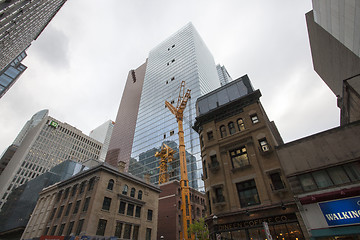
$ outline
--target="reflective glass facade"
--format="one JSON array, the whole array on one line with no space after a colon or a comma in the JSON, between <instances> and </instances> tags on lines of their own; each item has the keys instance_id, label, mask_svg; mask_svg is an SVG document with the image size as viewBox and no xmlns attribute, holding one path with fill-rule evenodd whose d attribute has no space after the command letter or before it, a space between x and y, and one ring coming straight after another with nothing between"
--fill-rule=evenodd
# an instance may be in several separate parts
<instances>
[{"instance_id":1,"label":"reflective glass facade","mask_svg":"<svg viewBox=\"0 0 360 240\"><path fill-rule=\"evenodd\" d=\"M190 186L199 190L204 190L203 183L201 179L202 169L200 149L198 135L192 128L196 115L195 103L198 97L220 87L220 83L213 57L191 23L189 23L166 40L152 50L149 55L141 97L135 131L129 168L129 172L140 177L145 173L151 173L151 183L158 183L158 165L159 160L155 158L154 154L159 150L164 142L178 152L178 126L174 115L165 106L165 100L176 106L179 93L180 82L185 80L187 89L191 89L191 97L188 102L184 114L184 127L186 155L188 164L188 173ZM175 153L175 160L171 163L169 168L170 180L176 179L180 179L178 157Z\"/></svg>"},{"instance_id":2,"label":"reflective glass facade","mask_svg":"<svg viewBox=\"0 0 360 240\"><path fill-rule=\"evenodd\" d=\"M26 69L27 68L25 65L21 64L21 62L26 56L26 55L25 51L23 51L6 67L2 70L0 72L0 99L16 81L20 76Z\"/></svg>"}]
</instances>

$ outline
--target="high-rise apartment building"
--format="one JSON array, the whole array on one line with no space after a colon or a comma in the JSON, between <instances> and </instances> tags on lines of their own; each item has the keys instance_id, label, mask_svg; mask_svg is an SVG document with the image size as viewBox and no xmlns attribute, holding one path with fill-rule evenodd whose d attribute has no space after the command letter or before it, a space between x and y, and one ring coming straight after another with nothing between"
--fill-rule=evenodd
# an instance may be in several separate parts
<instances>
[{"instance_id":1,"label":"high-rise apartment building","mask_svg":"<svg viewBox=\"0 0 360 240\"><path fill-rule=\"evenodd\" d=\"M101 150L102 144L94 139L84 134L79 130L66 123L61 122L48 115L48 110L42 110L34 115L25 125L15 140L13 144L19 147L8 162L0 177L0 209L6 201L9 194L13 189L47 171L56 165L66 160L73 160L79 162L83 162L89 159L98 159Z\"/></svg>"},{"instance_id":2,"label":"high-rise apartment building","mask_svg":"<svg viewBox=\"0 0 360 240\"><path fill-rule=\"evenodd\" d=\"M17 0L5 0L0 2L0 71L9 66L11 62L16 61L17 57L22 53L30 46L32 41L37 39L37 38L67 0L49 0L39 1ZM1 86L0 88L0 97L1 95Z\"/></svg>"},{"instance_id":3,"label":"high-rise apartment building","mask_svg":"<svg viewBox=\"0 0 360 240\"><path fill-rule=\"evenodd\" d=\"M126 161L130 161L129 172L137 176L141 177L146 173L152 174L151 183L158 183L158 159L154 157L155 152L159 150L164 142L170 142L174 143L172 147L177 148L178 144L177 125L176 119L165 106L165 100L175 105L178 98L181 80L186 82L186 88L191 89L191 97L188 102L184 114L184 128L190 186L196 189L203 189L203 183L201 179L201 163L199 139L197 133L191 128L196 114L195 109L195 102L198 97L220 86L219 79L213 57L193 25L189 23L166 40L150 51L146 66L143 65L146 69L142 86L139 85L141 93L140 100L138 108L136 124L132 144L131 159L122 159ZM179 159L175 159L169 168L170 174L170 180L180 179ZM142 79L141 71L138 76L135 71L130 77L136 82L138 78ZM121 104L128 100L123 97ZM117 134L114 129L113 137ZM119 124L118 119L115 124ZM119 149L120 153L123 149Z\"/></svg>"},{"instance_id":4,"label":"high-rise apartment building","mask_svg":"<svg viewBox=\"0 0 360 240\"><path fill-rule=\"evenodd\" d=\"M104 162L108 149L113 129L115 123L111 120L109 120L104 123L90 132L89 136L93 138L103 144L103 145L100 152L99 159L100 161Z\"/></svg>"},{"instance_id":5,"label":"high-rise apartment building","mask_svg":"<svg viewBox=\"0 0 360 240\"><path fill-rule=\"evenodd\" d=\"M360 1L339 1L313 0L313 11L306 13L306 18L310 43L314 69L333 92L336 96L338 100L338 106L341 110L341 115L340 119L341 125L360 120L360 16Z\"/></svg>"}]
</instances>

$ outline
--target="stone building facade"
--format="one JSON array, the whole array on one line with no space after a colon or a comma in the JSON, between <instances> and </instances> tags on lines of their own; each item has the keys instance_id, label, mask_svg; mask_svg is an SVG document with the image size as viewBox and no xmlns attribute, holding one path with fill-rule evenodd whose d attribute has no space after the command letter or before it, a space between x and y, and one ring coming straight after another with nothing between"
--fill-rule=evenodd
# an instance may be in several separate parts
<instances>
[{"instance_id":1,"label":"stone building facade","mask_svg":"<svg viewBox=\"0 0 360 240\"><path fill-rule=\"evenodd\" d=\"M359 239L360 233L360 149L359 145L360 139L360 121L338 127L297 140L278 147L277 153L282 164L284 172L289 182L297 200L301 214L311 239Z\"/></svg>"},{"instance_id":2,"label":"stone building facade","mask_svg":"<svg viewBox=\"0 0 360 240\"><path fill-rule=\"evenodd\" d=\"M273 239L304 239L301 227L298 211L288 184L281 168L280 162L274 150L276 145L283 144L274 122L270 122L259 100L261 94L259 90L254 90L248 77L246 75L198 99L197 104L197 117L194 127L200 135L201 152L203 164L203 179L205 183L207 212L206 222L209 227L211 239L238 239L269 239L263 226L263 222L268 225L269 233Z\"/></svg>"},{"instance_id":3,"label":"stone building facade","mask_svg":"<svg viewBox=\"0 0 360 240\"><path fill-rule=\"evenodd\" d=\"M158 235L157 239L161 239L161 235L165 239L182 240L182 217L181 202L181 198L180 181L175 180L159 185L161 192L159 198L159 206L162 206L159 208L158 225ZM192 222L193 222L205 217L205 197L204 193L202 193L190 187L190 198Z\"/></svg>"},{"instance_id":4,"label":"stone building facade","mask_svg":"<svg viewBox=\"0 0 360 240\"><path fill-rule=\"evenodd\" d=\"M123 239L144 239L149 240L156 239L157 231L158 201L160 189L142 180L123 172L125 164L121 166L120 173L116 168L104 163L71 178L43 190L40 194L39 200L21 239L27 239L37 237L44 235L67 236L71 235L80 236L114 236Z\"/></svg>"}]
</instances>

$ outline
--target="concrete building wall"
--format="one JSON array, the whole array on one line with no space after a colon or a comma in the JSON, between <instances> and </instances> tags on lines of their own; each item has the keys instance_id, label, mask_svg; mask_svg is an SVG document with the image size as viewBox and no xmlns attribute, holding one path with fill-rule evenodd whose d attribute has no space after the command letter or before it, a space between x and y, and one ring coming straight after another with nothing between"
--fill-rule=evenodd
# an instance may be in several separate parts
<instances>
[{"instance_id":1,"label":"concrete building wall","mask_svg":"<svg viewBox=\"0 0 360 240\"><path fill-rule=\"evenodd\" d=\"M281 162L284 172L289 176L296 174L303 173L308 171L336 165L342 162L345 163L360 158L360 149L359 145L360 137L360 120L351 124L338 127L291 142L281 146L276 150Z\"/></svg>"},{"instance_id":2,"label":"concrete building wall","mask_svg":"<svg viewBox=\"0 0 360 240\"><path fill-rule=\"evenodd\" d=\"M311 49L311 52L313 61L314 69L334 93L337 96L342 96L342 88L343 80L350 78L360 73L360 58L345 46L333 36L314 21L314 15L312 10L306 14L306 18Z\"/></svg>"}]
</instances>

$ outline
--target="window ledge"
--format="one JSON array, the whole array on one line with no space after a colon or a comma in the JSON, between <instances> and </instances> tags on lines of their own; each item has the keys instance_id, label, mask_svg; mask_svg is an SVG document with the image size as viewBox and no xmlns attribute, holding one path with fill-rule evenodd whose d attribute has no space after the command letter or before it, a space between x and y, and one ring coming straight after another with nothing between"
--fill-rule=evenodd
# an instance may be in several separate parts
<instances>
[{"instance_id":1,"label":"window ledge","mask_svg":"<svg viewBox=\"0 0 360 240\"><path fill-rule=\"evenodd\" d=\"M253 166L250 164L236 168L232 168L231 170L233 173L244 170Z\"/></svg>"}]
</instances>

